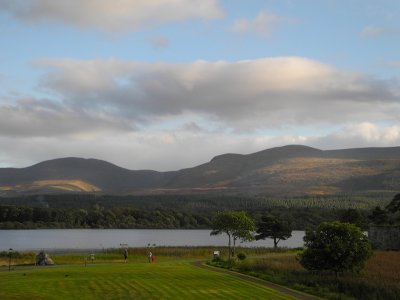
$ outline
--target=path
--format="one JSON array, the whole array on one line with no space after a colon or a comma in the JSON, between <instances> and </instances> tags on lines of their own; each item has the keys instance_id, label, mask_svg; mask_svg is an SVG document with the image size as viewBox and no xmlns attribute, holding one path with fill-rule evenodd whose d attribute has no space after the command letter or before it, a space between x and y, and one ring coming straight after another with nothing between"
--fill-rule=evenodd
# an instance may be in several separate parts
<instances>
[{"instance_id":1,"label":"path","mask_svg":"<svg viewBox=\"0 0 400 300\"><path fill-rule=\"evenodd\" d=\"M321 298L315 296L304 294L276 284L263 280L243 274L235 272L220 268L212 267L204 264L205 261L197 261L192 263L194 266L211 271L226 274L254 283L259 284L264 286L278 291L282 293L296 298L302 300L316 300Z\"/></svg>"}]
</instances>

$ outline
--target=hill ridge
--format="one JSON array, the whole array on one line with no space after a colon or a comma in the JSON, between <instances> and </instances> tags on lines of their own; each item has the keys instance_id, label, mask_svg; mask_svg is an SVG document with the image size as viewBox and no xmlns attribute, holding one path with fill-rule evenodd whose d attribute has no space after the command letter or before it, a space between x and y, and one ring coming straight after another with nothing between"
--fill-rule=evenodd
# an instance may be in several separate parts
<instances>
[{"instance_id":1,"label":"hill ridge","mask_svg":"<svg viewBox=\"0 0 400 300\"><path fill-rule=\"evenodd\" d=\"M248 154L227 153L213 157L209 162L190 168L173 171L162 172L151 170L130 170L106 161L93 158L67 157L47 160L24 168L0 168L0 196L5 196L25 194L58 193L67 191L78 192L94 191L98 193L123 194L224 192L235 193L250 193L276 195L320 195L342 193L365 192L373 190L384 191L400 191L400 147L376 147L323 150L303 145L288 145L280 147L276 147Z\"/></svg>"}]
</instances>

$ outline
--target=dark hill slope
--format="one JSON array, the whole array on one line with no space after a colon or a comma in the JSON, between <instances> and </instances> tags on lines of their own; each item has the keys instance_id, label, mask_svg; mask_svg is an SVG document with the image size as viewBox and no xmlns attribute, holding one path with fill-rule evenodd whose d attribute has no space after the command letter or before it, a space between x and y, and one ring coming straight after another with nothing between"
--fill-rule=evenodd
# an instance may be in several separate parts
<instances>
[{"instance_id":1,"label":"dark hill slope","mask_svg":"<svg viewBox=\"0 0 400 300\"><path fill-rule=\"evenodd\" d=\"M247 155L233 154L225 154L214 157L210 162L193 168L181 170L168 184L169 187L188 187L193 186L194 181L198 186L209 187L226 187L230 183L238 180L251 174L256 170L266 167L280 161L295 157L312 157L321 155L322 151L320 150L305 146L292 145L281 147L273 148Z\"/></svg>"},{"instance_id":2,"label":"dark hill slope","mask_svg":"<svg viewBox=\"0 0 400 300\"><path fill-rule=\"evenodd\" d=\"M367 148L324 151L306 146L292 145L270 149L246 155L236 154L226 154L214 157L210 162L195 167L172 172L159 172L148 170L132 171L97 159L65 158L46 161L26 168L17 169L9 168L0 169L0 195L53 192L97 192L113 194L148 193L179 193L225 191L231 192L260 193L272 195L320 195L341 193L367 192L372 190L389 191L400 191L400 147L382 148Z\"/></svg>"},{"instance_id":3,"label":"dark hill slope","mask_svg":"<svg viewBox=\"0 0 400 300\"><path fill-rule=\"evenodd\" d=\"M134 171L122 168L102 160L75 158L71 157L51 160L42 162L26 168L16 169L6 168L8 169L0 169L0 184L8 186L25 185L29 185L34 182L47 180L56 181L64 181L68 184L68 181L77 180L84 182L97 187L103 192L118 193L128 193L135 189L141 189L152 188L156 186L164 185L169 175L173 172L158 172L150 170L146 170Z\"/></svg>"}]
</instances>

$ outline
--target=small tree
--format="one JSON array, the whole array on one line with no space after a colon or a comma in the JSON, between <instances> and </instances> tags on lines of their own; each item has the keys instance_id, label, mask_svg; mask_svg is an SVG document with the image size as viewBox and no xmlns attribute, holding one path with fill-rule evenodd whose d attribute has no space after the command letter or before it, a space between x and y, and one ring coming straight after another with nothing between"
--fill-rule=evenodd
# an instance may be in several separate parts
<instances>
[{"instance_id":1,"label":"small tree","mask_svg":"<svg viewBox=\"0 0 400 300\"><path fill-rule=\"evenodd\" d=\"M335 221L336 222L324 222L319 225L316 230L307 230L304 238L306 249L300 256L300 262L303 267L311 271L322 271L326 270L335 272L337 278L339 272L349 271L358 272L363 269L367 260L372 254L371 246L368 239L358 227L352 224Z\"/></svg>"},{"instance_id":2,"label":"small tree","mask_svg":"<svg viewBox=\"0 0 400 300\"><path fill-rule=\"evenodd\" d=\"M257 240L269 238L273 239L274 243L274 248L276 248L280 240L286 240L292 236L292 228L288 222L272 215L262 216L261 222L258 225L257 234L254 238Z\"/></svg>"},{"instance_id":3,"label":"small tree","mask_svg":"<svg viewBox=\"0 0 400 300\"><path fill-rule=\"evenodd\" d=\"M232 257L234 257L235 253L236 241L239 240L242 242L247 241L251 241L255 239L253 234L256 229L255 223L254 222L251 218L247 216L245 212L241 211L239 212L234 212L236 221L235 224L235 229L233 233L233 246Z\"/></svg>"},{"instance_id":4,"label":"small tree","mask_svg":"<svg viewBox=\"0 0 400 300\"><path fill-rule=\"evenodd\" d=\"M253 220L248 217L244 212L224 211L217 214L214 219L212 226L212 230L210 235L218 235L224 233L228 235L229 260L232 254L234 257L236 240L246 241L254 239L252 233L256 229ZM233 250L232 252L231 242L233 238Z\"/></svg>"}]
</instances>

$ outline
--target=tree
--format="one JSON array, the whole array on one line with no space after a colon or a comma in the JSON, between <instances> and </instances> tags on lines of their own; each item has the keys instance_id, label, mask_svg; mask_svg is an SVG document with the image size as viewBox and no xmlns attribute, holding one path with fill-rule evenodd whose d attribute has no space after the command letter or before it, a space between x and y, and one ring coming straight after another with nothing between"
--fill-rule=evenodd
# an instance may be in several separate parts
<instances>
[{"instance_id":1,"label":"tree","mask_svg":"<svg viewBox=\"0 0 400 300\"><path fill-rule=\"evenodd\" d=\"M389 217L386 210L382 209L378 206L377 206L372 210L372 214L367 217L376 225L383 225L388 223L389 221Z\"/></svg>"},{"instance_id":2,"label":"tree","mask_svg":"<svg viewBox=\"0 0 400 300\"><path fill-rule=\"evenodd\" d=\"M214 219L212 225L212 230L210 235L218 235L224 233L228 235L229 260L233 255L234 257L236 240L246 241L254 239L252 233L255 229L254 221L248 217L243 211L238 212L232 211L224 211L217 214ZM232 249L231 244L232 238L234 243L233 248L233 252Z\"/></svg>"},{"instance_id":3,"label":"tree","mask_svg":"<svg viewBox=\"0 0 400 300\"><path fill-rule=\"evenodd\" d=\"M361 228L362 229L366 227L367 223L366 218L359 210L351 208L349 208L342 213L339 220L340 221L344 223L350 223L355 225Z\"/></svg>"},{"instance_id":4,"label":"tree","mask_svg":"<svg viewBox=\"0 0 400 300\"><path fill-rule=\"evenodd\" d=\"M306 250L300 256L300 262L303 267L311 271L322 271L326 270L335 272L337 278L339 272L349 271L358 272L363 269L367 260L372 254L372 249L367 237L363 233L360 228L353 224L336 222L324 222L319 225L316 230L307 230L304 238Z\"/></svg>"},{"instance_id":5,"label":"tree","mask_svg":"<svg viewBox=\"0 0 400 300\"><path fill-rule=\"evenodd\" d=\"M268 215L262 217L261 222L259 222L257 231L255 231L259 234L255 236L256 241L257 240L269 238L273 239L274 243L274 248L276 248L280 240L286 240L292 236L292 229L290 225L287 221L281 219L275 216Z\"/></svg>"},{"instance_id":6,"label":"tree","mask_svg":"<svg viewBox=\"0 0 400 300\"><path fill-rule=\"evenodd\" d=\"M254 240L254 234L253 234L256 229L256 227L253 220L244 213L246 212L241 211L239 212L234 212L236 221L235 224L235 229L233 232L233 247L232 256L233 258L235 256L235 252L236 242L238 239L242 242L246 241L250 241Z\"/></svg>"},{"instance_id":7,"label":"tree","mask_svg":"<svg viewBox=\"0 0 400 300\"><path fill-rule=\"evenodd\" d=\"M397 194L393 199L386 207L387 210L392 213L400 212L400 194Z\"/></svg>"}]
</instances>

